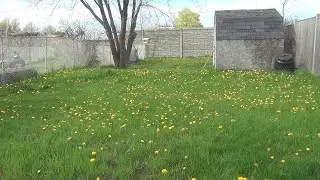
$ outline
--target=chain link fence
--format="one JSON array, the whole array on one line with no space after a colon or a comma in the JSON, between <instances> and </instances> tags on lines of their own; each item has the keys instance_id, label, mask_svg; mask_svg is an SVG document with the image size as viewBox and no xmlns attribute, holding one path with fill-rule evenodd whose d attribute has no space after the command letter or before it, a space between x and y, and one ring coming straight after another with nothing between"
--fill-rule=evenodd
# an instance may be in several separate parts
<instances>
[{"instance_id":1,"label":"chain link fence","mask_svg":"<svg viewBox=\"0 0 320 180\"><path fill-rule=\"evenodd\" d=\"M61 69L68 68L83 67L88 65L93 60L100 61L101 65L114 65L113 60L108 41L87 41L64 38L36 37L13 37L15 36L3 37L0 36L0 57L1 69L0 73L1 77L1 84L7 83L18 76L28 76L35 73L40 74L51 72Z\"/></svg>"}]
</instances>

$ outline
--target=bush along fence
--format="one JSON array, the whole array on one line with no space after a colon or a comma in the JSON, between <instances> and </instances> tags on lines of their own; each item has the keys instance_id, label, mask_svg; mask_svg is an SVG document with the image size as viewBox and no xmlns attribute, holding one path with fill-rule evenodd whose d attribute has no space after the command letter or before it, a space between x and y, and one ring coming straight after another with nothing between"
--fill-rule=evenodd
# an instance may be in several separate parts
<instances>
[{"instance_id":1,"label":"bush along fence","mask_svg":"<svg viewBox=\"0 0 320 180\"><path fill-rule=\"evenodd\" d=\"M296 67L301 68L307 69L316 75L320 75L320 14L319 14L315 17L299 21L294 22L294 46L295 55Z\"/></svg>"}]
</instances>

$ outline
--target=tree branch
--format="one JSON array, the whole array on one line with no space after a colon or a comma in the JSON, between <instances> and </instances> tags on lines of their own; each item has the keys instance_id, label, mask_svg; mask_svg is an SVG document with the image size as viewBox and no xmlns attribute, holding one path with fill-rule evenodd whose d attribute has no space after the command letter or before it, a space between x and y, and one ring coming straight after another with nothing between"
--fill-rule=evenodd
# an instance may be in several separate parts
<instances>
[{"instance_id":1,"label":"tree branch","mask_svg":"<svg viewBox=\"0 0 320 180\"><path fill-rule=\"evenodd\" d=\"M142 7L150 8L154 10L155 11L157 11L162 15L166 17L170 20L171 18L168 14L164 12L160 9L152 5L146 3L142 3L141 6ZM155 13L157 17L159 16Z\"/></svg>"},{"instance_id":2,"label":"tree branch","mask_svg":"<svg viewBox=\"0 0 320 180\"><path fill-rule=\"evenodd\" d=\"M118 50L120 49L119 38L118 40L117 30L115 26L115 24L112 13L110 6L110 3L106 0L104 0L105 5L107 9L110 21L110 25L113 33L115 43Z\"/></svg>"},{"instance_id":3,"label":"tree branch","mask_svg":"<svg viewBox=\"0 0 320 180\"><path fill-rule=\"evenodd\" d=\"M98 22L104 26L105 26L101 18L97 15L89 4L84 0L80 0L81 3L88 9Z\"/></svg>"},{"instance_id":4,"label":"tree branch","mask_svg":"<svg viewBox=\"0 0 320 180\"><path fill-rule=\"evenodd\" d=\"M122 11L120 0L117 0L118 8L121 15L122 13L123 9Z\"/></svg>"}]
</instances>

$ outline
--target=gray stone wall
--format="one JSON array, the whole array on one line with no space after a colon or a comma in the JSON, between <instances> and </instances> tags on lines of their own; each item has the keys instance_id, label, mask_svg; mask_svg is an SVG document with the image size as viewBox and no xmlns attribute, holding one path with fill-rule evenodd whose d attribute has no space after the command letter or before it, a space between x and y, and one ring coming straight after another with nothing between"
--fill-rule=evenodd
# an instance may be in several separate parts
<instances>
[{"instance_id":1,"label":"gray stone wall","mask_svg":"<svg viewBox=\"0 0 320 180\"><path fill-rule=\"evenodd\" d=\"M216 42L216 53L215 60L216 58L215 65L216 69L222 70L233 69L249 70L254 69L268 69L272 68L272 60L283 53L283 39L278 40L276 39L271 39L269 40L224 40Z\"/></svg>"},{"instance_id":2,"label":"gray stone wall","mask_svg":"<svg viewBox=\"0 0 320 180\"><path fill-rule=\"evenodd\" d=\"M169 29L151 30L137 31L137 35L135 43L137 45L142 44L142 38L150 38L150 43L146 45L145 52L145 57L179 57L202 56L213 55L213 39L214 35L213 28L197 28L195 29Z\"/></svg>"}]
</instances>

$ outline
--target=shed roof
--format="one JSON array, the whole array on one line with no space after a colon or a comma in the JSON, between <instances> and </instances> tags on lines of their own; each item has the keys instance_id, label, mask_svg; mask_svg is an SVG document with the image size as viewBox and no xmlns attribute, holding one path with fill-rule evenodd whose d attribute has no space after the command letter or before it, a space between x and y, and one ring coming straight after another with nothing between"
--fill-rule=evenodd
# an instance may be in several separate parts
<instances>
[{"instance_id":1,"label":"shed roof","mask_svg":"<svg viewBox=\"0 0 320 180\"><path fill-rule=\"evenodd\" d=\"M256 9L250 10L246 9L238 10L225 10L217 11L215 12L216 16L217 17L221 18L225 18L244 17L242 18L249 17L280 17L282 18L281 14L275 9L274 8L272 9Z\"/></svg>"},{"instance_id":2,"label":"shed roof","mask_svg":"<svg viewBox=\"0 0 320 180\"><path fill-rule=\"evenodd\" d=\"M217 40L248 40L279 39L283 39L283 19L279 12L275 9L255 9L251 10L231 10L215 11L215 20L216 36Z\"/></svg>"}]
</instances>

